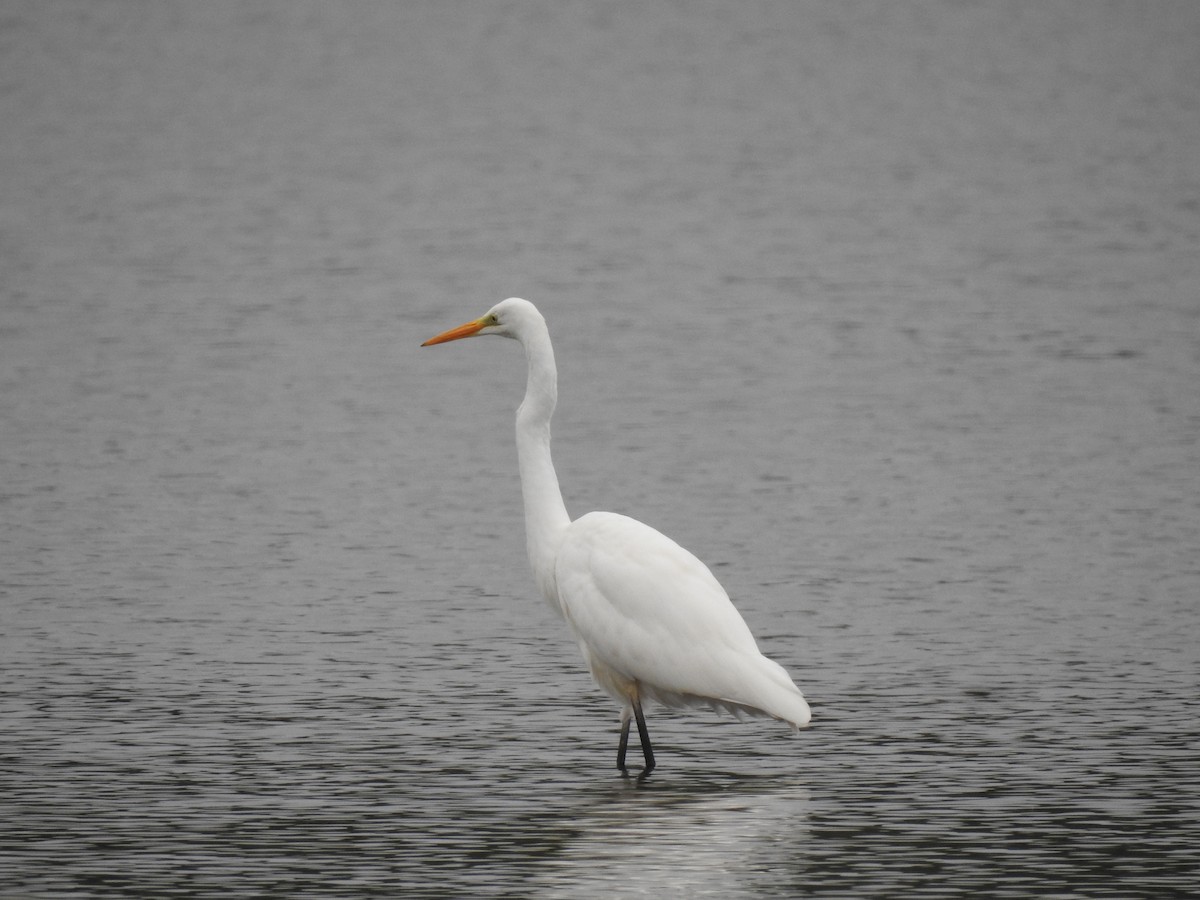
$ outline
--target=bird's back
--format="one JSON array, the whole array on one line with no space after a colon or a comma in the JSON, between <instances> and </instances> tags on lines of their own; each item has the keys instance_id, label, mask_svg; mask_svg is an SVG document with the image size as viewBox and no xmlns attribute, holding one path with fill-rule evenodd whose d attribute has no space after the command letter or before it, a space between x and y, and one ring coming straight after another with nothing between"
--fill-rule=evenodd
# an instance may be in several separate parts
<instances>
[{"instance_id":1,"label":"bird's back","mask_svg":"<svg viewBox=\"0 0 1200 900\"><path fill-rule=\"evenodd\" d=\"M567 530L555 564L556 585L563 614L578 639L597 682L620 700L628 699L628 684L636 682L640 693L669 706L706 705L736 713L765 714L802 727L810 719L809 706L784 669L760 653L751 632L717 580L699 559L658 531L634 519L612 513L593 512L573 522Z\"/></svg>"}]
</instances>

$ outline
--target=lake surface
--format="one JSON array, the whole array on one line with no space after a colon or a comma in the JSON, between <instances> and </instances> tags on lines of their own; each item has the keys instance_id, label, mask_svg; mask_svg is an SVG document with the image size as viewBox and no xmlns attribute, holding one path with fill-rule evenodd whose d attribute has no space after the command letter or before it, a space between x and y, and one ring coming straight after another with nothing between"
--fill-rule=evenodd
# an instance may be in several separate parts
<instances>
[{"instance_id":1,"label":"lake surface","mask_svg":"<svg viewBox=\"0 0 1200 900\"><path fill-rule=\"evenodd\" d=\"M1182 2L724 4L27 2L6 3L0 30L0 895L7 897L1179 896L1200 883L1200 4ZM813 725L795 737L776 723L650 710L659 768L641 783L614 770L618 709L596 689L527 570L511 420L525 381L519 348L499 340L418 349L419 342L515 294L536 301L551 323L561 374L554 450L569 510L617 509L657 526L708 562L769 654L789 668L813 706Z\"/></svg>"}]
</instances>

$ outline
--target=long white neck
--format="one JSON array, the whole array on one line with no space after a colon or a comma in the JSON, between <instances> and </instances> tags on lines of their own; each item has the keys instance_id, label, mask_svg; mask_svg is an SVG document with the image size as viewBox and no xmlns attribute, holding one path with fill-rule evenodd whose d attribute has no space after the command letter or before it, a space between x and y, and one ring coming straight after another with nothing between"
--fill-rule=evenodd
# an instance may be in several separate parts
<instances>
[{"instance_id":1,"label":"long white neck","mask_svg":"<svg viewBox=\"0 0 1200 900\"><path fill-rule=\"evenodd\" d=\"M570 523L550 453L550 422L557 400L556 368L549 334L543 322L520 337L527 356L528 370L526 395L516 415L516 438L527 531L527 550L531 567L542 594L561 616L555 579L555 562L564 533Z\"/></svg>"}]
</instances>

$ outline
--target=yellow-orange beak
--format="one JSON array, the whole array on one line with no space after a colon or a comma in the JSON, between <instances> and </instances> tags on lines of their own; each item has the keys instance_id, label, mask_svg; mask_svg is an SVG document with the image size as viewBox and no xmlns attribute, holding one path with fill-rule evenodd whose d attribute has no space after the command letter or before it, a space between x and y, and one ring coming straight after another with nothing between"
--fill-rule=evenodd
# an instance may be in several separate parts
<instances>
[{"instance_id":1,"label":"yellow-orange beak","mask_svg":"<svg viewBox=\"0 0 1200 900\"><path fill-rule=\"evenodd\" d=\"M478 333L486 324L483 318L459 326L437 335L423 342L421 346L428 346L469 337Z\"/></svg>"}]
</instances>

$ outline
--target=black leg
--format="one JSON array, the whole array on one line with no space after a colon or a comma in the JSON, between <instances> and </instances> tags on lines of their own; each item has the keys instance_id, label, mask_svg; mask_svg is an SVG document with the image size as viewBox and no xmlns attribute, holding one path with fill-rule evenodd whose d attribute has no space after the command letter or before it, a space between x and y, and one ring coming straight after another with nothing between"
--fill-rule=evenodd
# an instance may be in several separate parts
<instances>
[{"instance_id":1,"label":"black leg","mask_svg":"<svg viewBox=\"0 0 1200 900\"><path fill-rule=\"evenodd\" d=\"M623 719L620 735L617 759L617 768L623 772L626 770L625 760L628 741L630 721L628 717Z\"/></svg>"},{"instance_id":2,"label":"black leg","mask_svg":"<svg viewBox=\"0 0 1200 900\"><path fill-rule=\"evenodd\" d=\"M633 708L645 761L645 767L640 777L648 775L655 767L655 760L639 698L635 697L633 701ZM623 762L624 754L625 740L628 730L628 721L626 721L622 736L622 741L620 758Z\"/></svg>"}]
</instances>

